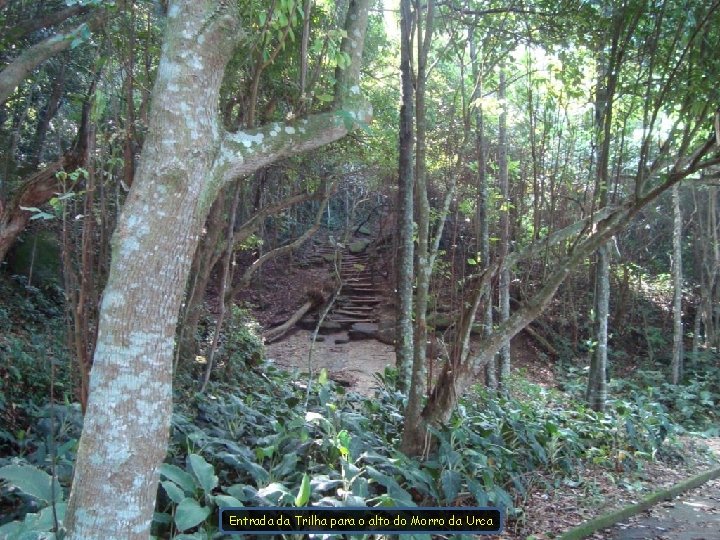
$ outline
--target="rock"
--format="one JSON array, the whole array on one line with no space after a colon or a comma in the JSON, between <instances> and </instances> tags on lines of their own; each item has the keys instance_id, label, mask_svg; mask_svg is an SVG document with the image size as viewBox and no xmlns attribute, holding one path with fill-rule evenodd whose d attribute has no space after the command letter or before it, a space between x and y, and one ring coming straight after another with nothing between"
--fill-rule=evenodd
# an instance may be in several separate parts
<instances>
[{"instance_id":1,"label":"rock","mask_svg":"<svg viewBox=\"0 0 720 540\"><path fill-rule=\"evenodd\" d=\"M354 323L348 332L349 338L354 340L371 339L375 339L377 336L379 328L378 324L374 323Z\"/></svg>"},{"instance_id":2,"label":"rock","mask_svg":"<svg viewBox=\"0 0 720 540\"><path fill-rule=\"evenodd\" d=\"M358 254L364 251L368 246L370 244L370 240L365 239L361 239L351 243L349 246L350 253L354 254Z\"/></svg>"},{"instance_id":3,"label":"rock","mask_svg":"<svg viewBox=\"0 0 720 540\"><path fill-rule=\"evenodd\" d=\"M7 258L10 273L27 277L31 285L43 288L62 287L61 260L62 248L55 235L48 231L26 232L14 246Z\"/></svg>"},{"instance_id":4,"label":"rock","mask_svg":"<svg viewBox=\"0 0 720 540\"><path fill-rule=\"evenodd\" d=\"M320 331L324 333L329 333L337 331L342 329L342 325L334 321L325 319L320 327Z\"/></svg>"},{"instance_id":5,"label":"rock","mask_svg":"<svg viewBox=\"0 0 720 540\"><path fill-rule=\"evenodd\" d=\"M314 330L317 324L316 318L311 316L306 316L301 319L297 324L297 326L303 329L308 330Z\"/></svg>"},{"instance_id":6,"label":"rock","mask_svg":"<svg viewBox=\"0 0 720 540\"><path fill-rule=\"evenodd\" d=\"M349 343L350 339L349 335L346 333L344 333L339 335L334 338L334 342L336 345Z\"/></svg>"},{"instance_id":7,"label":"rock","mask_svg":"<svg viewBox=\"0 0 720 540\"><path fill-rule=\"evenodd\" d=\"M427 319L427 325L433 328L438 331L444 331L454 322L449 315L440 313L435 314L431 314Z\"/></svg>"}]
</instances>

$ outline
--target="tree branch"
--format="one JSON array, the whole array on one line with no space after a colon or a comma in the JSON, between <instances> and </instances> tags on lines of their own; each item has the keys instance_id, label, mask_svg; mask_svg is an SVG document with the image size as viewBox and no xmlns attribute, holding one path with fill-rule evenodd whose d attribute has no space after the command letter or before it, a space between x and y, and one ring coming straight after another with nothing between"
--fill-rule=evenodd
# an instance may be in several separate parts
<instances>
[{"instance_id":1,"label":"tree branch","mask_svg":"<svg viewBox=\"0 0 720 540\"><path fill-rule=\"evenodd\" d=\"M267 252L249 266L246 270L241 279L240 286L246 287L250 282L252 276L265 262L282 254L292 251L312 236L319 228L323 213L328 202L333 189L329 189L323 201L318 210L314 224L304 233L294 241L290 243Z\"/></svg>"},{"instance_id":2,"label":"tree branch","mask_svg":"<svg viewBox=\"0 0 720 540\"><path fill-rule=\"evenodd\" d=\"M9 43L18 40L31 33L46 27L55 26L76 15L86 14L89 10L89 7L77 4L51 13L41 18L26 20L9 30L2 38L2 42Z\"/></svg>"},{"instance_id":3,"label":"tree branch","mask_svg":"<svg viewBox=\"0 0 720 540\"><path fill-rule=\"evenodd\" d=\"M74 40L79 39L88 28L95 30L102 20L103 11L98 11L86 22L65 33L55 35L40 42L24 51L11 63L0 72L0 105L4 103L12 94L18 86L36 67L57 54L70 48Z\"/></svg>"},{"instance_id":4,"label":"tree branch","mask_svg":"<svg viewBox=\"0 0 720 540\"><path fill-rule=\"evenodd\" d=\"M301 120L290 123L273 122L257 129L225 134L212 174L213 181L218 182L218 187L255 171L276 161L318 148L344 137L350 130L367 125L372 120L372 108L369 104L358 101L356 108L315 114Z\"/></svg>"}]
</instances>

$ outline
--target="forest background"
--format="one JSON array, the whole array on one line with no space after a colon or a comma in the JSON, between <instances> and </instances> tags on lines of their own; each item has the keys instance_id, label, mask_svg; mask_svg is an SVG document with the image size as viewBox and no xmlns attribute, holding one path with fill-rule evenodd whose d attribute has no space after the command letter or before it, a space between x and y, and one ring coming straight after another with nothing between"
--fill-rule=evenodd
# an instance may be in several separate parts
<instances>
[{"instance_id":1,"label":"forest background","mask_svg":"<svg viewBox=\"0 0 720 540\"><path fill-rule=\"evenodd\" d=\"M523 504L542 470L555 487L590 463L634 471L663 454L678 460L673 437L686 430L715 434L719 344L718 103L719 2L660 1L525 3L328 0L118 2L2 0L0 4L0 203L2 436L8 535L45 530L72 538L211 537L218 532L212 508L232 504L448 504L462 502L502 504L523 529ZM251 306L236 305L247 288L263 289L265 266L299 264L317 232L339 251L363 224L375 238L375 256L391 279L387 297L395 315L396 367L384 374L376 401L337 392L323 373L298 389L262 359L262 344ZM510 339L529 332L561 383L560 390L513 383ZM319 310L336 295L321 291L311 308ZM123 511L116 515L106 512L109 499Z\"/></svg>"}]
</instances>

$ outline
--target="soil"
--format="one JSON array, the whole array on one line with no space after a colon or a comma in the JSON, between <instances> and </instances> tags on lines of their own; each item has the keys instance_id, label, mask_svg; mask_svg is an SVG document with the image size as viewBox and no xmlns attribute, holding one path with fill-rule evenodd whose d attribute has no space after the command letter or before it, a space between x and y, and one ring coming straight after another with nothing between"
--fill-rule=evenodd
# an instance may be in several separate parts
<instances>
[{"instance_id":1,"label":"soil","mask_svg":"<svg viewBox=\"0 0 720 540\"><path fill-rule=\"evenodd\" d=\"M330 378L352 391L369 396L373 395L376 382L375 374L383 372L386 366L395 366L394 348L375 340L348 341L348 336L346 332L318 336L322 341L316 342L312 348L312 356L310 357L312 331L298 330L297 332L278 342L266 346L267 358L277 365L290 371L297 370L301 373L312 373L315 377L322 368L326 369ZM311 369L307 368L311 359Z\"/></svg>"}]
</instances>

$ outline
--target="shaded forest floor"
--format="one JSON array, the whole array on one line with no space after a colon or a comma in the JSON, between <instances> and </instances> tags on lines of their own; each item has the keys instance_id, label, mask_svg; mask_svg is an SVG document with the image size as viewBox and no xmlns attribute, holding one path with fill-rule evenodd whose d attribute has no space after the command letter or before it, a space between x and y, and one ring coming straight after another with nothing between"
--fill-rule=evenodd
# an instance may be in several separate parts
<instances>
[{"instance_id":1,"label":"shaded forest floor","mask_svg":"<svg viewBox=\"0 0 720 540\"><path fill-rule=\"evenodd\" d=\"M521 513L508 521L505 532L495 537L507 540L533 539L540 540L555 538L564 531L607 512L635 503L651 492L671 486L710 467L720 459L720 439L703 440L687 437L681 439L655 460L639 462L633 470L625 470L620 463L615 469L589 463L583 464L573 479L559 479L548 474L535 474L529 481L529 489L515 501ZM305 375L310 371L314 376L325 367L330 378L350 390L371 397L379 380L374 376L395 363L394 347L373 339L349 342L345 331L321 335L311 349L311 331L296 329L280 341L266 346L267 357L279 367ZM707 529L702 535L682 522L701 512L711 515L720 511L717 501L720 493L705 493L705 488L697 488L698 495L679 498L690 502L673 502L657 506L625 525L594 534L592 539L613 538L619 540L646 538L687 540L691 539L720 540L720 531ZM266 328L283 322L306 297L307 290L314 287L319 289L330 277L330 273L317 265L291 266L276 263L265 268L263 290L249 291L244 299L253 305L256 316ZM522 333L513 340L512 351L514 370L531 383L548 388L556 388L555 367L527 334ZM672 519L681 532L676 537L670 534ZM717 482L707 488L717 490ZM667 513L683 512L676 517ZM690 511L688 504L695 505Z\"/></svg>"}]
</instances>

